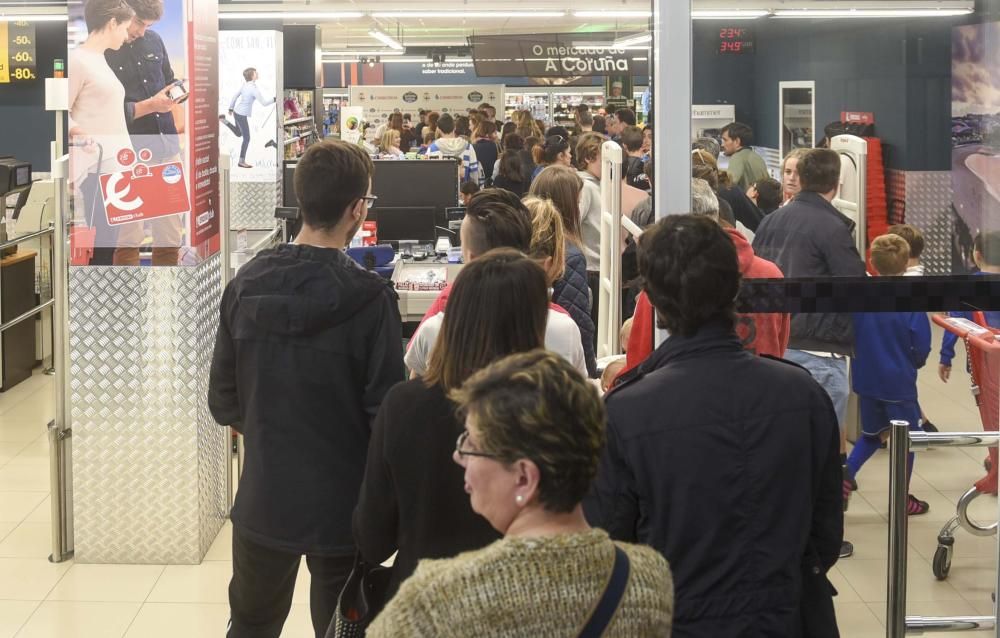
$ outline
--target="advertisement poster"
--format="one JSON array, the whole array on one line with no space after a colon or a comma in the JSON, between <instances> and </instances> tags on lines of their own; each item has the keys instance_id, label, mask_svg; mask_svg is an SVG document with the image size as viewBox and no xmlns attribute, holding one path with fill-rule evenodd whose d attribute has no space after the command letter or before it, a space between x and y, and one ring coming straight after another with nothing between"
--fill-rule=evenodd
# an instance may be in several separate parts
<instances>
[{"instance_id":1,"label":"advertisement poster","mask_svg":"<svg viewBox=\"0 0 1000 638\"><path fill-rule=\"evenodd\" d=\"M352 107L361 107L364 112L365 120L375 126L385 123L393 112L411 113L416 121L417 112L421 109L461 115L485 102L497 107L500 111L504 102L504 86L491 84L487 85L369 86L350 86L350 103Z\"/></svg>"},{"instance_id":2,"label":"advertisement poster","mask_svg":"<svg viewBox=\"0 0 1000 638\"><path fill-rule=\"evenodd\" d=\"M257 30L253 31L222 31L219 35L219 97L217 113L220 123L220 145L231 155L231 182L251 182L276 183L280 169L278 149L280 116L276 102L280 89L277 60L281 34L274 31Z\"/></svg>"},{"instance_id":3,"label":"advertisement poster","mask_svg":"<svg viewBox=\"0 0 1000 638\"><path fill-rule=\"evenodd\" d=\"M953 29L952 100L952 169L953 203L956 213L968 232L959 234L968 240L982 232L1000 230L1000 73L1000 21L959 27ZM968 267L971 253L970 246L961 246Z\"/></svg>"},{"instance_id":4,"label":"advertisement poster","mask_svg":"<svg viewBox=\"0 0 1000 638\"><path fill-rule=\"evenodd\" d=\"M69 114L70 171L75 226L71 241L75 265L195 265L218 250L218 219L217 18L216 1L163 0L155 7L149 1L112 3L101 0L86 0L69 4ZM84 17L89 6L90 25Z\"/></svg>"},{"instance_id":5,"label":"advertisement poster","mask_svg":"<svg viewBox=\"0 0 1000 638\"><path fill-rule=\"evenodd\" d=\"M364 113L364 107L345 107L340 110L341 130L341 139L352 144L361 144L363 135Z\"/></svg>"},{"instance_id":6,"label":"advertisement poster","mask_svg":"<svg viewBox=\"0 0 1000 638\"><path fill-rule=\"evenodd\" d=\"M610 113L623 108L634 108L632 97L633 91L632 76L627 75L611 75L607 77L605 85L605 108Z\"/></svg>"}]
</instances>

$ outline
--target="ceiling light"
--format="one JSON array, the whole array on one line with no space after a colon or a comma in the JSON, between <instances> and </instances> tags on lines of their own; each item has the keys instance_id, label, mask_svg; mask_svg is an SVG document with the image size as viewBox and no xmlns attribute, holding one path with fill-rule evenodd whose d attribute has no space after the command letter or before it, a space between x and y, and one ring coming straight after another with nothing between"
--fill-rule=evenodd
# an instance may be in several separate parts
<instances>
[{"instance_id":1,"label":"ceiling light","mask_svg":"<svg viewBox=\"0 0 1000 638\"><path fill-rule=\"evenodd\" d=\"M951 17L971 14L974 10L970 8L946 8L936 9L932 8L862 9L819 9L777 10L772 15L777 18L891 18L898 17L905 18L928 17Z\"/></svg>"},{"instance_id":2,"label":"ceiling light","mask_svg":"<svg viewBox=\"0 0 1000 638\"><path fill-rule=\"evenodd\" d=\"M368 35L383 43L385 45L395 50L403 50L404 46L394 38L387 34L377 29L369 30Z\"/></svg>"},{"instance_id":3,"label":"ceiling light","mask_svg":"<svg viewBox=\"0 0 1000 638\"><path fill-rule=\"evenodd\" d=\"M625 37L614 41L612 46L616 48L624 48L645 43L648 43L652 41L652 35L647 33L638 35Z\"/></svg>"},{"instance_id":4,"label":"ceiling light","mask_svg":"<svg viewBox=\"0 0 1000 638\"><path fill-rule=\"evenodd\" d=\"M566 11L532 11L528 10L514 11L497 10L493 11L380 11L370 13L371 17L376 18L465 18L473 19L478 18L488 19L501 18L531 18L554 17L565 17Z\"/></svg>"},{"instance_id":5,"label":"ceiling light","mask_svg":"<svg viewBox=\"0 0 1000 638\"><path fill-rule=\"evenodd\" d=\"M339 51L323 51L323 56L334 57L372 56L388 56L403 55L404 51L394 50L341 50Z\"/></svg>"},{"instance_id":6,"label":"ceiling light","mask_svg":"<svg viewBox=\"0 0 1000 638\"><path fill-rule=\"evenodd\" d=\"M582 11L574 11L572 16L580 18L648 18L652 16L652 11L638 10L586 10Z\"/></svg>"},{"instance_id":7,"label":"ceiling light","mask_svg":"<svg viewBox=\"0 0 1000 638\"><path fill-rule=\"evenodd\" d=\"M767 16L771 13L766 10L743 10L735 9L733 10L693 10L691 15L693 19L715 20L736 20L755 19Z\"/></svg>"},{"instance_id":8,"label":"ceiling light","mask_svg":"<svg viewBox=\"0 0 1000 638\"><path fill-rule=\"evenodd\" d=\"M10 14L8 15L0 15L0 22L18 22L22 21L29 22L66 22L69 17L65 14Z\"/></svg>"},{"instance_id":9,"label":"ceiling light","mask_svg":"<svg viewBox=\"0 0 1000 638\"><path fill-rule=\"evenodd\" d=\"M220 11L219 15L220 19L239 20L284 20L288 21L309 20L322 20L353 19L360 18L365 15L361 12L329 11L289 11L285 12L269 11Z\"/></svg>"}]
</instances>

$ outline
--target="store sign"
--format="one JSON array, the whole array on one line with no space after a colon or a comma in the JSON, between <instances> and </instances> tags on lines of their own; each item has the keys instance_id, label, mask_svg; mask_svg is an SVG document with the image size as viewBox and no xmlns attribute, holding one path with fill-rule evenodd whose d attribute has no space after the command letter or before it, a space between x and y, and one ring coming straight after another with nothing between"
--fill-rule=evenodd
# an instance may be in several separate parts
<instances>
[{"instance_id":1,"label":"store sign","mask_svg":"<svg viewBox=\"0 0 1000 638\"><path fill-rule=\"evenodd\" d=\"M0 84L7 83L18 83L37 79L36 66L36 39L35 27L31 22L23 21L8 22L0 21Z\"/></svg>"},{"instance_id":2,"label":"store sign","mask_svg":"<svg viewBox=\"0 0 1000 638\"><path fill-rule=\"evenodd\" d=\"M533 77L568 77L648 74L648 50L616 47L605 35L597 34L564 33L560 34L529 34L517 36L474 36L469 39L477 75L481 77L500 77L518 75Z\"/></svg>"}]
</instances>

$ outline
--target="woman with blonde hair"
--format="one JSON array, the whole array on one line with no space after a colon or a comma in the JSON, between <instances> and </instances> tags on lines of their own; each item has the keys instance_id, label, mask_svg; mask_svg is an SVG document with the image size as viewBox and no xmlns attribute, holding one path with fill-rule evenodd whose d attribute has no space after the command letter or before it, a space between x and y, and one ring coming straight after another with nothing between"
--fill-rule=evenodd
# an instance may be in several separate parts
<instances>
[{"instance_id":1,"label":"woman with blonde hair","mask_svg":"<svg viewBox=\"0 0 1000 638\"><path fill-rule=\"evenodd\" d=\"M380 140L380 149L383 157L403 158L405 155L399 147L401 142L401 132L393 128L388 128L383 133Z\"/></svg>"},{"instance_id":2,"label":"woman with blonde hair","mask_svg":"<svg viewBox=\"0 0 1000 638\"><path fill-rule=\"evenodd\" d=\"M597 370L595 347L595 324L591 315L592 295L588 286L587 261L581 249L580 211L579 204L583 183L574 170L563 166L550 166L541 171L533 182L529 191L530 195L549 200L561 214L565 236L565 273L553 285L553 302L566 310L578 326L589 376L596 378Z\"/></svg>"}]
</instances>

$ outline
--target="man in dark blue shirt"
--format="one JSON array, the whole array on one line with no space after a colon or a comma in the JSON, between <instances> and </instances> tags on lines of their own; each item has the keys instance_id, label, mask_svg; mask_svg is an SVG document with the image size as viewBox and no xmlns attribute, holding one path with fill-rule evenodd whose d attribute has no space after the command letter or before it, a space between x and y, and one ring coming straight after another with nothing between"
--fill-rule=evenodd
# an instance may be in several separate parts
<instances>
[{"instance_id":1,"label":"man in dark blue shirt","mask_svg":"<svg viewBox=\"0 0 1000 638\"><path fill-rule=\"evenodd\" d=\"M135 150L148 149L153 155L147 163L156 164L179 160L180 142L174 114L178 104L167 93L176 80L163 39L150 28L163 17L163 0L126 0L136 13L128 29L128 41L118 50L105 52L107 62L125 89L124 109L128 128ZM183 225L183 214L177 214L150 220L153 239L153 265L177 265ZM139 246L144 238L144 223L131 223L120 227L113 263L117 265L139 265Z\"/></svg>"}]
</instances>

